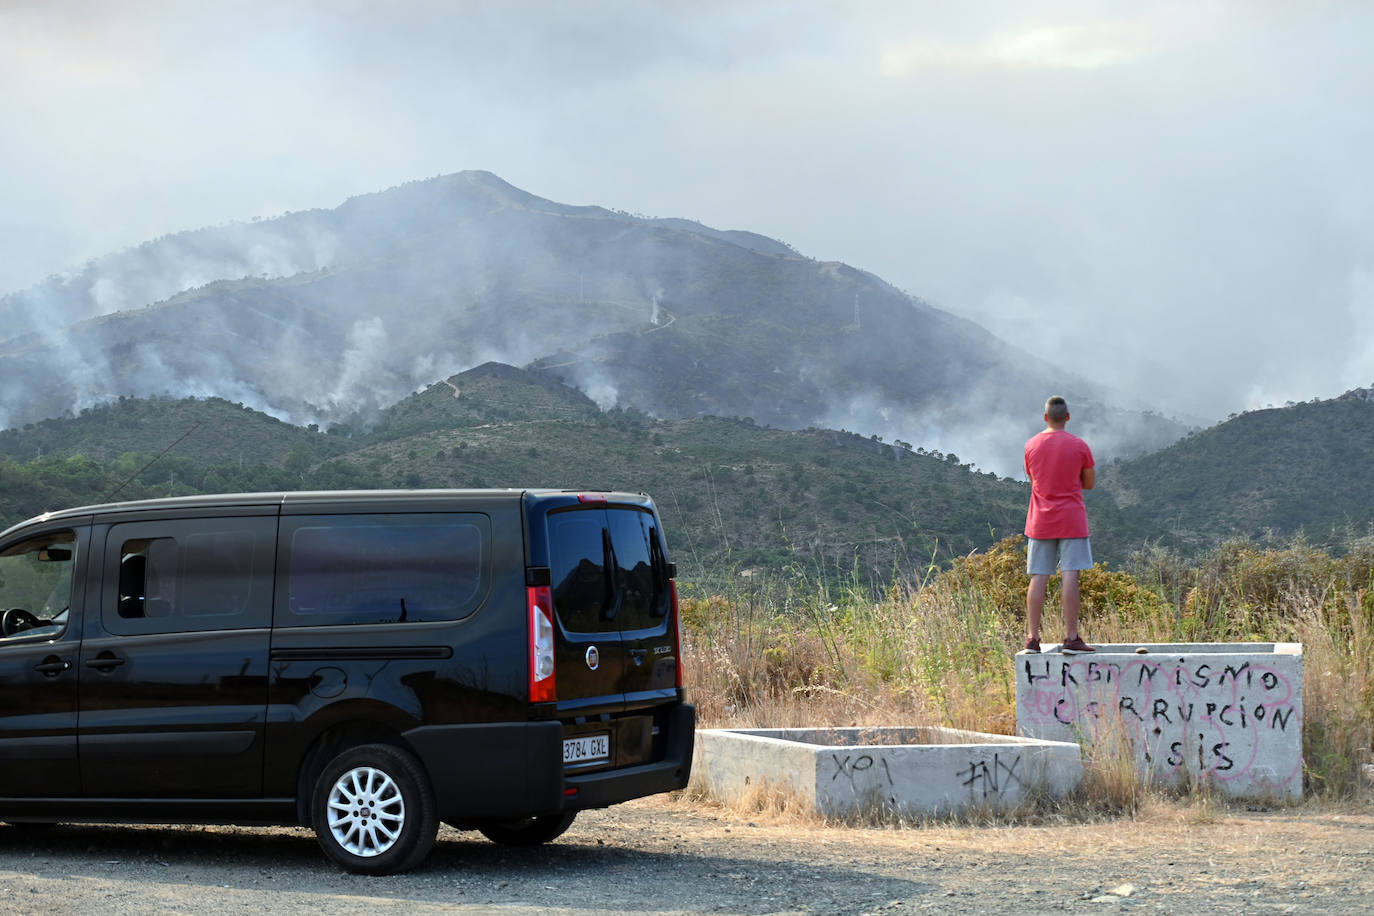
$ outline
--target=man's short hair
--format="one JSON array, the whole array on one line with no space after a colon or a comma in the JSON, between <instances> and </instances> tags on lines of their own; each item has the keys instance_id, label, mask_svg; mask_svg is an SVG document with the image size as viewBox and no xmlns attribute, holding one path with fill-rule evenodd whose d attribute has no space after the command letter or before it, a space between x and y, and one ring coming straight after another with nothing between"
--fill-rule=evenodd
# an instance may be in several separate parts
<instances>
[{"instance_id":1,"label":"man's short hair","mask_svg":"<svg viewBox=\"0 0 1374 916\"><path fill-rule=\"evenodd\" d=\"M1061 396L1052 396L1046 400L1045 411L1048 418L1051 422L1062 422L1068 419L1069 415L1069 411L1065 399Z\"/></svg>"}]
</instances>

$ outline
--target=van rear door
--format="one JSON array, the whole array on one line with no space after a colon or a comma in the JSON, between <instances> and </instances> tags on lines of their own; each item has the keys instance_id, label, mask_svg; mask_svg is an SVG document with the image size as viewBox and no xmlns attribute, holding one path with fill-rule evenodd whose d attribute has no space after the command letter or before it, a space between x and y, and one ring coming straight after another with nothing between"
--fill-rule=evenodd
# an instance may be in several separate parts
<instances>
[{"instance_id":1,"label":"van rear door","mask_svg":"<svg viewBox=\"0 0 1374 916\"><path fill-rule=\"evenodd\" d=\"M549 512L546 517L556 639L555 658L559 715L615 711L658 704L677 698L667 568L657 518L648 505L579 505Z\"/></svg>"},{"instance_id":2,"label":"van rear door","mask_svg":"<svg viewBox=\"0 0 1374 916\"><path fill-rule=\"evenodd\" d=\"M609 508L606 513L617 604L615 618L619 625L621 645L627 659L619 684L629 709L661 703L666 699L676 699L676 657L672 632L670 585L662 537L656 517L646 510L628 508Z\"/></svg>"}]
</instances>

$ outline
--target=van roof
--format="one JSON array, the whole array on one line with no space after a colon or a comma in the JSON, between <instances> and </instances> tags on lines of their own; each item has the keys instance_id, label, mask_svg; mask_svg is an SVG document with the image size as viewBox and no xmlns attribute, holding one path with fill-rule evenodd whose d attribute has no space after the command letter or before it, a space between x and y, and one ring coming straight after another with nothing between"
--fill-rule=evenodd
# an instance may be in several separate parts
<instances>
[{"instance_id":1,"label":"van roof","mask_svg":"<svg viewBox=\"0 0 1374 916\"><path fill-rule=\"evenodd\" d=\"M505 488L501 489L477 489L286 491L211 494L126 501L75 507L45 513L19 523L0 533L0 537L33 523L90 517L146 512L162 514L188 509L217 509L240 510L256 507L271 507L285 513L307 509L335 509L353 505L361 511L413 511L435 503L498 503L528 498L573 503L584 500L647 505L650 499L642 493L583 490Z\"/></svg>"}]
</instances>

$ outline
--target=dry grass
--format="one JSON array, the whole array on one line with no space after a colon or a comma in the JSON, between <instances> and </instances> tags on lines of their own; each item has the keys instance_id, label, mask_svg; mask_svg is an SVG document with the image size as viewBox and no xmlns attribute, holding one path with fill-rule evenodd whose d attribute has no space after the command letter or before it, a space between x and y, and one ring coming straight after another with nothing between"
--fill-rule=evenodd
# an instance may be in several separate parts
<instances>
[{"instance_id":1,"label":"dry grass","mask_svg":"<svg viewBox=\"0 0 1374 916\"><path fill-rule=\"evenodd\" d=\"M695 811L711 811L752 824L823 829L841 827L852 829L912 829L924 831L976 828L987 831L1013 827L1054 828L1080 828L1128 822L1147 829L1170 828L1185 830L1264 812L1278 812L1300 807L1308 813L1374 816L1374 808L1368 801L1316 799L1299 806L1286 802L1267 804L1233 800L1205 789L1183 792L1152 787L1137 780L1129 796L1129 804L1107 803L1089 779L1070 797L1056 800L1044 795L1030 795L1021 805L1008 809L977 806L944 816L911 816L880 805L843 817L826 817L784 786L761 783L728 803L716 797L694 778L688 788L674 797L678 802Z\"/></svg>"},{"instance_id":2,"label":"dry grass","mask_svg":"<svg viewBox=\"0 0 1374 916\"><path fill-rule=\"evenodd\" d=\"M719 800L694 777L682 796L698 806L715 807L729 812L736 817L757 822L779 824L809 824L815 826L823 825L828 822L786 785L776 785L764 780L747 788L739 797L727 803Z\"/></svg>"},{"instance_id":3,"label":"dry grass","mask_svg":"<svg viewBox=\"0 0 1374 916\"><path fill-rule=\"evenodd\" d=\"M1024 555L1019 539L1009 539L985 552L958 559L951 568L921 583L876 596L853 584L843 587L802 579L779 587L684 599L685 663L700 721L706 727L944 726L1009 735L1016 731L1013 656L1023 639ZM1191 566L1158 551L1141 557L1131 573L1097 567L1082 576L1084 626L1091 640L1114 643L1296 641L1304 644L1304 749L1307 793L1331 803L1358 802L1366 793L1362 772L1374 731L1374 544L1337 559L1304 545L1265 549L1233 543ZM1045 823L1129 817L1163 804L1198 824L1232 809L1204 784L1171 791L1149 785L1139 776L1124 728L1106 728L1085 751L1085 783L1069 800L1032 799L1010 814L977 812L964 820L981 823ZM744 808L754 815L796 817L795 806L777 790L764 787ZM889 812L875 811L866 820L879 825L903 822ZM1058 615L1053 590L1046 621Z\"/></svg>"},{"instance_id":4,"label":"dry grass","mask_svg":"<svg viewBox=\"0 0 1374 916\"><path fill-rule=\"evenodd\" d=\"M1136 755L1127 726L1118 714L1102 717L1092 742L1085 744L1083 756L1084 778L1075 795L1081 805L1111 814L1119 813L1132 814L1139 810L1149 791L1149 786L1139 773Z\"/></svg>"},{"instance_id":5,"label":"dry grass","mask_svg":"<svg viewBox=\"0 0 1374 916\"><path fill-rule=\"evenodd\" d=\"M1366 788L1361 767L1367 762L1374 731L1370 726L1374 713L1374 596L1366 589L1331 600L1322 600L1310 595L1296 595L1290 599L1297 610L1297 639L1304 644L1304 705L1305 709L1304 752L1309 785L1319 793L1340 796L1354 796ZM1320 710L1316 717L1306 710Z\"/></svg>"}]
</instances>

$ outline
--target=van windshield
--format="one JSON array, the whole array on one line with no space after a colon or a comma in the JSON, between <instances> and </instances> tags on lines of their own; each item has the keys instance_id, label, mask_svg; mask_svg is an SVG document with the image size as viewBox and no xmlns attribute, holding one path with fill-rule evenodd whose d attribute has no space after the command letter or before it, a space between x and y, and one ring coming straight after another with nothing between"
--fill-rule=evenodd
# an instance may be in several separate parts
<instances>
[{"instance_id":1,"label":"van windshield","mask_svg":"<svg viewBox=\"0 0 1374 916\"><path fill-rule=\"evenodd\" d=\"M19 636L55 635L65 629L71 593L73 564L76 546L74 532L63 531L20 542L0 552L0 638Z\"/></svg>"}]
</instances>

